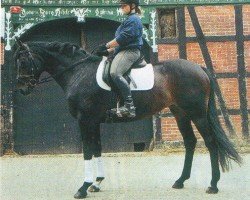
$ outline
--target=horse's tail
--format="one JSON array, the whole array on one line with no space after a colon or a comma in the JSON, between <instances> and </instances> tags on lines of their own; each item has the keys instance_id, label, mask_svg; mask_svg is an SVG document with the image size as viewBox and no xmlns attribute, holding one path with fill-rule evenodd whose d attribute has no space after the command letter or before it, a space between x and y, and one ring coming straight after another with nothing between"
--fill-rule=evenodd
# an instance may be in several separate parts
<instances>
[{"instance_id":1,"label":"horse's tail","mask_svg":"<svg viewBox=\"0 0 250 200\"><path fill-rule=\"evenodd\" d=\"M203 68L210 80L210 87L211 87L209 100L208 105L208 119L212 132L217 144L219 157L219 162L222 168L223 172L229 170L231 166L230 159L234 160L236 162L240 165L242 163L242 159L236 150L234 146L230 141L226 135L220 124L217 112L215 100L214 87L214 81L208 70L205 68Z\"/></svg>"}]
</instances>

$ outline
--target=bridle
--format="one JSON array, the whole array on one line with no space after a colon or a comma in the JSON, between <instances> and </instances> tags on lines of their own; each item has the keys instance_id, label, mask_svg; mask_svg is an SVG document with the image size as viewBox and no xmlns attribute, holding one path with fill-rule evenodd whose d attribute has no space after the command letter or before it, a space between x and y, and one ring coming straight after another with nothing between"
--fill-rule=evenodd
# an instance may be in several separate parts
<instances>
[{"instance_id":1,"label":"bridle","mask_svg":"<svg viewBox=\"0 0 250 200\"><path fill-rule=\"evenodd\" d=\"M35 77L35 70L36 72L39 68L36 63L34 57L35 56L39 60L42 62L44 62L44 60L40 55L32 53L28 45L22 43L22 47L26 50L22 50L21 52L26 54L27 58L31 61L31 73L23 74L21 72L20 65L20 61L21 60L17 59L17 80L21 83L22 83L31 87L34 87L39 82ZM27 82L23 80L28 80L26 79L30 80Z\"/></svg>"},{"instance_id":2,"label":"bridle","mask_svg":"<svg viewBox=\"0 0 250 200\"><path fill-rule=\"evenodd\" d=\"M39 67L38 67L34 57L35 57L41 61L41 62L45 63L44 59L39 55L31 51L28 45L23 43L18 39L16 37L17 44L25 50L20 51L23 52L27 52L27 56L28 58L31 62L31 73L29 74L21 74L20 67L20 62L18 58L17 61L17 80L21 83L30 87L34 87L36 85L41 84L52 81L54 78L59 76L60 75L61 75L67 71L74 69L77 66L85 61L90 57L94 54L93 53L98 47L93 49L91 53L85 53L89 55L88 56L78 61L70 66L55 74L41 79L42 80L37 80L35 77L35 71L39 69ZM27 80L28 79L30 80L27 82L23 80Z\"/></svg>"}]
</instances>

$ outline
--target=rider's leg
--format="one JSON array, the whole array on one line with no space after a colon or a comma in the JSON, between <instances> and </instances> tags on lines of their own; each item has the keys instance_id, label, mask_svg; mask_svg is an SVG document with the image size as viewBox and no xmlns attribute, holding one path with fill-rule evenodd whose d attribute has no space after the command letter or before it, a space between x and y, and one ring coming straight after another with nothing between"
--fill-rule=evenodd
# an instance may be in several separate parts
<instances>
[{"instance_id":1,"label":"rider's leg","mask_svg":"<svg viewBox=\"0 0 250 200\"><path fill-rule=\"evenodd\" d=\"M134 50L125 50L118 53L115 57L112 63L110 73L112 79L119 91L124 101L124 106L120 108L121 113L122 115L126 115L129 117L135 117L135 109L129 84L128 84L126 80L123 76L131 67L135 61L139 59L140 55L140 51L136 49L132 49Z\"/></svg>"},{"instance_id":2,"label":"rider's leg","mask_svg":"<svg viewBox=\"0 0 250 200\"><path fill-rule=\"evenodd\" d=\"M118 76L112 77L113 81L119 90L122 97L124 101L124 106L123 106L119 108L122 115L125 115L129 117L135 117L135 109L130 88L125 78L119 75Z\"/></svg>"}]
</instances>

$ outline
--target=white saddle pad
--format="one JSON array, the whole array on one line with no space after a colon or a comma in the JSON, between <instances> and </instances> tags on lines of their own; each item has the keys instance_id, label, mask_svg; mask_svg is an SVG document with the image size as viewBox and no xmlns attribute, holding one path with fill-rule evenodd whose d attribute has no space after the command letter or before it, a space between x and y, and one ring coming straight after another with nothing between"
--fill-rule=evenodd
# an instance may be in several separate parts
<instances>
[{"instance_id":1,"label":"white saddle pad","mask_svg":"<svg viewBox=\"0 0 250 200\"><path fill-rule=\"evenodd\" d=\"M136 84L137 88L136 86L135 88L131 81L130 86L131 90L149 90L153 88L154 84L154 72L152 64L147 64L145 67L137 69L132 69L130 75L133 79ZM103 75L105 60L106 62L107 57L103 57L102 61L100 63L97 71L96 78L98 85L103 89L111 91L111 88L104 82L102 77Z\"/></svg>"}]
</instances>

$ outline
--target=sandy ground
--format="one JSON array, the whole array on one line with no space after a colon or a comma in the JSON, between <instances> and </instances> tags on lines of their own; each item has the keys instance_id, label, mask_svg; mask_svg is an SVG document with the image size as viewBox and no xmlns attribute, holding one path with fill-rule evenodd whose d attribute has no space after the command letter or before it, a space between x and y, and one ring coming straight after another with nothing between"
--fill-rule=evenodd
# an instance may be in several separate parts
<instances>
[{"instance_id":1,"label":"sandy ground","mask_svg":"<svg viewBox=\"0 0 250 200\"><path fill-rule=\"evenodd\" d=\"M215 195L205 193L206 188L209 186L211 174L210 163L208 154L195 154L191 178L185 184L185 188L181 190L172 189L171 186L179 176L182 170L184 155L183 153L177 153L166 155L152 155L145 153L140 153L136 154L104 154L106 177L102 184L102 191L98 193L90 193L87 199L104 200L158 200L162 199L171 200L231 200L247 200L250 196L250 154L241 155L244 160L244 164L241 168L234 164L233 169L228 173L222 173L219 185L219 193ZM84 169L84 163L81 155L60 155L56 156L27 156L17 157L5 156L0 159L1 182L0 189L0 200L72 200L74 194L81 185L83 180Z\"/></svg>"}]
</instances>

